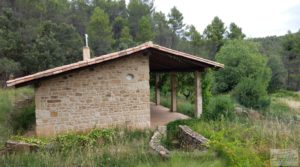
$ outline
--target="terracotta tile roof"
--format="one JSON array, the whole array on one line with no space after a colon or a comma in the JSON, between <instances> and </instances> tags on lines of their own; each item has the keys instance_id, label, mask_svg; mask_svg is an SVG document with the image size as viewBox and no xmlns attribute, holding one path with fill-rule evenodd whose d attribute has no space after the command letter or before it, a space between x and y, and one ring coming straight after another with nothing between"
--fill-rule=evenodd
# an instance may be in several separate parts
<instances>
[{"instance_id":1,"label":"terracotta tile roof","mask_svg":"<svg viewBox=\"0 0 300 167\"><path fill-rule=\"evenodd\" d=\"M224 65L219 63L196 56L185 53L168 48L158 45L152 43L152 42L148 42L138 46L130 48L120 51L104 55L87 60L74 63L54 68L26 76L10 80L7 81L7 87L14 86L25 83L35 80L55 75L63 73L72 70L84 67L101 63L107 61L111 60L128 55L141 51L151 48L156 49L160 51L165 52L172 55L185 58L190 60L199 62L211 66L211 67L222 68L224 67Z\"/></svg>"}]
</instances>

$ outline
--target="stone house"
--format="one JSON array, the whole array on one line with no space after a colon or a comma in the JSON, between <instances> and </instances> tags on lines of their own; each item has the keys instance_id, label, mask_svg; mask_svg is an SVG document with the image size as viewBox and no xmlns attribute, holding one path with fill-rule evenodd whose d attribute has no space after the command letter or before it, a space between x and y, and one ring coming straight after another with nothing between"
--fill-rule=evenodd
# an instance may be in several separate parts
<instances>
[{"instance_id":1,"label":"stone house","mask_svg":"<svg viewBox=\"0 0 300 167\"><path fill-rule=\"evenodd\" d=\"M88 46L83 48L83 61L58 67L26 76L7 81L7 86L12 87L19 87L27 85L34 85L35 90L36 118L36 134L39 136L49 136L61 133L76 131L84 131L96 128L115 126L125 126L131 128L147 128L151 125L150 118L150 88L149 83L150 73L156 73L156 82L158 84L158 75L162 72L171 74L171 98L172 100L171 111L176 112L176 72L195 72L196 107L195 116L199 117L202 111L201 79L200 72L207 68L223 68L224 65L219 63L157 45L150 42L141 45L121 51L100 56L91 59ZM159 90L157 84L156 85L156 104L159 104Z\"/></svg>"}]
</instances>

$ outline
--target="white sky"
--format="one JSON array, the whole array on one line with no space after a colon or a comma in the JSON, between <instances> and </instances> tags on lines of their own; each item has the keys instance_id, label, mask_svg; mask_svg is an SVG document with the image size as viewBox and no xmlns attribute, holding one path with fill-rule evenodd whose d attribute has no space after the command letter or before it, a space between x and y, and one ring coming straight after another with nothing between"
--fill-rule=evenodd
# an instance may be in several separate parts
<instances>
[{"instance_id":1,"label":"white sky","mask_svg":"<svg viewBox=\"0 0 300 167\"><path fill-rule=\"evenodd\" d=\"M202 33L205 28L212 20L215 16L219 16L228 28L231 22L235 22L239 26L240 26L247 37L261 37L275 35L285 35L289 29L293 32L300 30L300 0L155 0L154 3L156 11L162 11L167 15L172 7L175 5L184 16L184 23L189 25L191 24L195 25L198 31Z\"/></svg>"}]
</instances>

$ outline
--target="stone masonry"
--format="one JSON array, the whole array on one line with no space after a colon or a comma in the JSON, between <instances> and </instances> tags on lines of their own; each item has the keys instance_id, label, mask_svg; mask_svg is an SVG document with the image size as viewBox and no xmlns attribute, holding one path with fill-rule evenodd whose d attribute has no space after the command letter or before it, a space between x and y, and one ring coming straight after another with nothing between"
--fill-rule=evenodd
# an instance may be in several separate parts
<instances>
[{"instance_id":1,"label":"stone masonry","mask_svg":"<svg viewBox=\"0 0 300 167\"><path fill-rule=\"evenodd\" d=\"M131 128L146 128L150 126L150 99L149 76L149 57L142 55L132 55L126 57L117 59L90 67L52 78L40 82L36 89L35 101L36 105L36 132L38 136L49 136L61 133L86 131L95 128L112 127L119 126Z\"/></svg>"}]
</instances>

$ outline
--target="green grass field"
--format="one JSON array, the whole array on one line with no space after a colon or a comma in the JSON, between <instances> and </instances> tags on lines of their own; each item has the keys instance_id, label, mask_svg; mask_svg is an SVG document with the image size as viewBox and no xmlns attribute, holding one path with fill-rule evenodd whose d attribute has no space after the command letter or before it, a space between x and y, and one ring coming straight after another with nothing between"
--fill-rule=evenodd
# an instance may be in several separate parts
<instances>
[{"instance_id":1,"label":"green grass field","mask_svg":"<svg viewBox=\"0 0 300 167\"><path fill-rule=\"evenodd\" d=\"M261 116L258 120L247 116L238 116L231 120L224 119L215 121L197 120L196 119L172 122L168 126L168 137L164 143L173 151L170 159L164 159L155 154L148 146L153 130L140 130L132 131L121 129L95 130L86 134L72 134L60 136L53 138L25 138L21 136L13 136L25 130L21 127L31 123L25 116L34 111L34 106L29 106L25 109L16 110L13 106L15 100L25 95L33 95L33 90L29 88L15 90L0 90L0 102L1 114L0 125L1 135L1 142L3 143L9 138L33 143L37 143L44 146L48 143L52 143L52 149L42 149L36 152L26 153L7 154L0 157L0 166L66 166L130 166L147 167L152 166L171 167L191 166L210 167L241 166L245 167L249 166L270 166L270 156L269 152L271 148L288 148L300 150L300 123L298 119L299 113L297 107L300 102L299 95L291 92L282 91L271 96L271 106L267 109L263 111L257 111ZM187 124L194 130L200 133L211 140L208 152L202 153L198 151L187 152L179 149L172 146L172 141L176 137L178 124ZM187 101L183 98L179 96L178 110L183 113L192 116L192 112L193 104ZM170 105L168 97L162 96L161 103L166 106ZM13 129L17 127L22 129L21 131ZM12 121L16 123L14 124L8 123ZM12 117L9 115L19 115ZM14 125L18 122L18 126Z\"/></svg>"}]
</instances>

